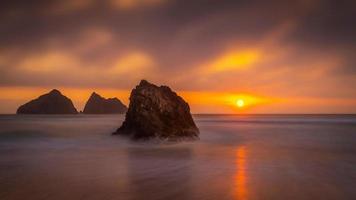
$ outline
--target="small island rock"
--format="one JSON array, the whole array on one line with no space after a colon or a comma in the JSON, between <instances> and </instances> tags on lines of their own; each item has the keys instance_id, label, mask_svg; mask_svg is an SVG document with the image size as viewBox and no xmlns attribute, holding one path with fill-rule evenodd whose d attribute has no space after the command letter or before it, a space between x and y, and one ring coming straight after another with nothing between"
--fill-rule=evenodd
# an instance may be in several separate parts
<instances>
[{"instance_id":1,"label":"small island rock","mask_svg":"<svg viewBox=\"0 0 356 200\"><path fill-rule=\"evenodd\" d=\"M84 114L122 114L126 112L127 111L127 107L117 98L110 98L106 99L97 94L94 91L88 100L83 111Z\"/></svg>"},{"instance_id":2,"label":"small island rock","mask_svg":"<svg viewBox=\"0 0 356 200\"><path fill-rule=\"evenodd\" d=\"M61 92L55 89L53 89L53 90L46 94L42 95L36 99L32 100L29 102L21 106L17 109L17 114L77 114L77 111L73 104L71 100L65 96L61 94Z\"/></svg>"},{"instance_id":3,"label":"small island rock","mask_svg":"<svg viewBox=\"0 0 356 200\"><path fill-rule=\"evenodd\" d=\"M198 139L199 130L193 120L189 106L185 101L167 86L161 86L159 87L144 80L143 79L137 87L131 91L129 109L126 114L125 120L122 125L114 134L127 135L134 139L144 139L155 138L171 140L192 139Z\"/></svg>"}]
</instances>

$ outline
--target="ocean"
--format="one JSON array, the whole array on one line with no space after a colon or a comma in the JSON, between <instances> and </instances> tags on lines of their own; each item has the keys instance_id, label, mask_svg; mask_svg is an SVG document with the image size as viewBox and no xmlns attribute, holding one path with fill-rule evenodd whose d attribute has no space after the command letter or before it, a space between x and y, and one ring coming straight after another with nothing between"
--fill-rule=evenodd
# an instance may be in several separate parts
<instances>
[{"instance_id":1,"label":"ocean","mask_svg":"<svg viewBox=\"0 0 356 200\"><path fill-rule=\"evenodd\" d=\"M161 142L133 142L124 137L110 135L122 124L125 115L0 115L0 200L37 200L44 199L73 200L83 199L87 200L122 199L202 199L276 200L307 199L321 199L325 200L356 199L356 115L194 115L194 119L200 130L200 140L192 142L171 143Z\"/></svg>"}]
</instances>

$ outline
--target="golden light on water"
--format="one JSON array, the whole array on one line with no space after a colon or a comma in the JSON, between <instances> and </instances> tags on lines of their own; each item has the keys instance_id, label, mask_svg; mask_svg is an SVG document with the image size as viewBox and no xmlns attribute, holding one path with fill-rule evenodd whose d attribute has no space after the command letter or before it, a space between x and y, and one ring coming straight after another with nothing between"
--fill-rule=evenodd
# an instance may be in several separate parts
<instances>
[{"instance_id":1,"label":"golden light on water","mask_svg":"<svg viewBox=\"0 0 356 200\"><path fill-rule=\"evenodd\" d=\"M235 185L234 192L236 199L241 200L243 200L247 199L247 195L246 178L247 178L246 171L247 166L246 165L246 149L243 145L242 147L238 147L238 148L236 152L236 171L237 169L234 179L235 177Z\"/></svg>"}]
</instances>

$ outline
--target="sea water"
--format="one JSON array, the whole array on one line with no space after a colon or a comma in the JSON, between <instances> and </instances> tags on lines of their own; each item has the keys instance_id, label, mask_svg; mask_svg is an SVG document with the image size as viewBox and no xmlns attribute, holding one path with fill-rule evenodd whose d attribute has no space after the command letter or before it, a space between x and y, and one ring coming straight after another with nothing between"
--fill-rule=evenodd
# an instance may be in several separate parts
<instances>
[{"instance_id":1,"label":"sea water","mask_svg":"<svg viewBox=\"0 0 356 200\"><path fill-rule=\"evenodd\" d=\"M28 200L51 199L65 200L78 199L180 199L238 199L242 200L253 199L273 200L308 199L356 199L356 115L194 115L195 121L200 130L200 140L192 142L172 143L142 142L133 142L124 137L110 135L122 124L125 115L0 115L0 200L24 199Z\"/></svg>"}]
</instances>

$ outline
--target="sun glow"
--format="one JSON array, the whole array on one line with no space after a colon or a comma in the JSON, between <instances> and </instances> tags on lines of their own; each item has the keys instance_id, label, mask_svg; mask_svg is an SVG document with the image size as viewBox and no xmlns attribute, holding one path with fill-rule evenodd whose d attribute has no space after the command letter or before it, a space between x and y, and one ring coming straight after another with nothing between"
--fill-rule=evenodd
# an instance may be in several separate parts
<instances>
[{"instance_id":1,"label":"sun glow","mask_svg":"<svg viewBox=\"0 0 356 200\"><path fill-rule=\"evenodd\" d=\"M236 102L236 105L240 108L244 107L245 103L244 100L240 99L239 98Z\"/></svg>"},{"instance_id":2,"label":"sun glow","mask_svg":"<svg viewBox=\"0 0 356 200\"><path fill-rule=\"evenodd\" d=\"M233 109L237 112L242 112L240 111L248 112L254 109L259 106L269 104L277 100L274 98L270 97L266 97L257 95L240 93L241 94L230 94L226 96L226 103L230 105L232 109Z\"/></svg>"},{"instance_id":3,"label":"sun glow","mask_svg":"<svg viewBox=\"0 0 356 200\"><path fill-rule=\"evenodd\" d=\"M177 91L180 96L189 103L192 113L244 113L257 112L266 106L273 106L277 103L286 103L284 100L276 98L257 95L258 94L244 93L216 92L205 91ZM6 105L0 103L0 113L11 113L15 112L18 106L31 99L37 98L39 96L50 91L54 87L0 87L0 102L11 101L11 103ZM81 88L59 87L55 87L58 89L66 96L72 99L75 106L80 111L84 106L91 93L94 91L105 97L117 97L127 105L129 104L130 90L126 90L110 88ZM302 100L287 102L288 105L297 103L303 105L310 101ZM312 101L320 104L320 100L318 99ZM355 105L349 102L348 105Z\"/></svg>"},{"instance_id":4,"label":"sun glow","mask_svg":"<svg viewBox=\"0 0 356 200\"><path fill-rule=\"evenodd\" d=\"M214 111L220 113L245 113L254 112L262 107L270 105L280 101L278 98L263 96L255 94L247 93L241 93L219 92L205 92L201 91L197 92L187 91L179 91L178 94L182 96L190 105L193 112L200 113L205 113L205 109L209 109L210 112Z\"/></svg>"}]
</instances>

